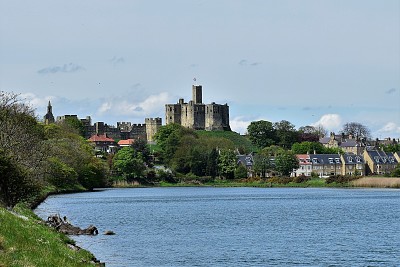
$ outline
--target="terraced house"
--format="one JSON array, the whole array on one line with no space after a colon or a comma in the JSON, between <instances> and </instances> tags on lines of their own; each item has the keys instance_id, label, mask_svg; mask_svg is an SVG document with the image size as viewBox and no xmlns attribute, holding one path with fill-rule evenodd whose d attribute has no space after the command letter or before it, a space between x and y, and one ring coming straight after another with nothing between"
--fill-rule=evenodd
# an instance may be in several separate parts
<instances>
[{"instance_id":1,"label":"terraced house","mask_svg":"<svg viewBox=\"0 0 400 267\"><path fill-rule=\"evenodd\" d=\"M366 163L366 167L367 175L371 174L374 175L382 175L391 173L396 167L399 162L398 158L398 153L386 152L377 149L367 148L363 155Z\"/></svg>"},{"instance_id":2,"label":"terraced house","mask_svg":"<svg viewBox=\"0 0 400 267\"><path fill-rule=\"evenodd\" d=\"M361 155L357 155L352 153L346 153L342 155L338 154L300 154L296 155L299 161L299 168L293 171L292 176L297 176L301 175L310 176L314 173L320 177L327 177L333 175L365 175L365 163Z\"/></svg>"}]
</instances>

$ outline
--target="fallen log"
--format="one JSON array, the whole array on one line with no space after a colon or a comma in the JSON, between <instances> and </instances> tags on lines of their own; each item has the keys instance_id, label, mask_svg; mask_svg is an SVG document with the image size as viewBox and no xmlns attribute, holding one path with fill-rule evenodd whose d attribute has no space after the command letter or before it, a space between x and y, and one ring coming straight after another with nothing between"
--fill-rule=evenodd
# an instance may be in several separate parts
<instances>
[{"instance_id":1,"label":"fallen log","mask_svg":"<svg viewBox=\"0 0 400 267\"><path fill-rule=\"evenodd\" d=\"M69 222L65 216L62 219L58 214L56 215L52 215L47 218L47 220L46 224L54 228L58 231L65 234L72 235L98 235L98 230L95 226L91 225L88 227L84 229L82 229L76 226L74 226Z\"/></svg>"}]
</instances>

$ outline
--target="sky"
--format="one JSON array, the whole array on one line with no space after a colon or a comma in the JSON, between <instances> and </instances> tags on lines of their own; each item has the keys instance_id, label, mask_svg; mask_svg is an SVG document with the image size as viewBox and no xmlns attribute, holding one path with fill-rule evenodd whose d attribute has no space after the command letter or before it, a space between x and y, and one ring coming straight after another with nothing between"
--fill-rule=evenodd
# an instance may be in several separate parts
<instances>
[{"instance_id":1,"label":"sky","mask_svg":"<svg viewBox=\"0 0 400 267\"><path fill-rule=\"evenodd\" d=\"M105 0L38 0L34 1L0 0L0 91L17 93L36 110L37 117L42 118L50 99L55 116L74 114L82 118L90 115L93 122L102 121L112 126L121 121L143 124L146 117L161 117L165 121L165 104L178 102L179 97L191 101L191 88L194 83L203 85L203 103L227 103L230 108L230 123L232 130L244 134L250 122L260 120L275 122L286 120L298 127L310 125L322 125L329 131L339 132L346 122L357 122L367 126L371 131L373 138L400 138L400 1L396 0L213 0L121 0L117 1Z\"/></svg>"}]
</instances>

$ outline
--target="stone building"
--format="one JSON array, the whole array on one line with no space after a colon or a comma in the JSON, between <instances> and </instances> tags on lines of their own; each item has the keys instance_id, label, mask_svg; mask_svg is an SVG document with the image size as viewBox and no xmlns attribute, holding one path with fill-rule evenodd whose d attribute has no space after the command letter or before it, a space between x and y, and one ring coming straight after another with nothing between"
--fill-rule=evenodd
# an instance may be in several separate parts
<instances>
[{"instance_id":1,"label":"stone building","mask_svg":"<svg viewBox=\"0 0 400 267\"><path fill-rule=\"evenodd\" d=\"M130 122L117 122L116 126L107 124L103 122L96 122L92 124L91 118L92 117L88 116L84 119L79 119L77 115L65 115L57 117L57 122L63 121L68 118L76 119L81 121L84 127L84 137L88 139L96 135L101 136L105 135L109 138L116 140L139 139L146 140L151 143L155 134L162 125L162 118L145 118L146 124L134 124Z\"/></svg>"},{"instance_id":2,"label":"stone building","mask_svg":"<svg viewBox=\"0 0 400 267\"><path fill-rule=\"evenodd\" d=\"M162 125L162 121L161 118L145 118L145 123L147 139L147 142L154 142L154 136Z\"/></svg>"},{"instance_id":3,"label":"stone building","mask_svg":"<svg viewBox=\"0 0 400 267\"><path fill-rule=\"evenodd\" d=\"M224 130L230 130L229 119L229 106L226 104L223 105L212 102L211 104L202 104L202 85L192 85L192 99L189 103L185 103L183 98L179 99L177 104L165 104L166 112L166 124L176 123L188 128L196 130L205 130L209 131Z\"/></svg>"},{"instance_id":4,"label":"stone building","mask_svg":"<svg viewBox=\"0 0 400 267\"><path fill-rule=\"evenodd\" d=\"M49 100L47 108L47 112L45 116L43 118L44 123L46 124L50 124L55 122L55 121L52 111L52 106L50 102Z\"/></svg>"}]
</instances>

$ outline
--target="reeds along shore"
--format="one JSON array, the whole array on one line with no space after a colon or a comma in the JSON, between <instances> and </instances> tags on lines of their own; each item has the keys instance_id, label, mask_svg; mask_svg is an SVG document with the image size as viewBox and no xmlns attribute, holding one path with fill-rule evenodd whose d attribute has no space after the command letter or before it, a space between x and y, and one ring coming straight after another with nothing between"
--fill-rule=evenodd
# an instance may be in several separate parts
<instances>
[{"instance_id":1,"label":"reeds along shore","mask_svg":"<svg viewBox=\"0 0 400 267\"><path fill-rule=\"evenodd\" d=\"M365 177L356 180L352 182L352 185L356 187L362 187L381 188L400 188L400 178L396 178L378 177Z\"/></svg>"}]
</instances>

